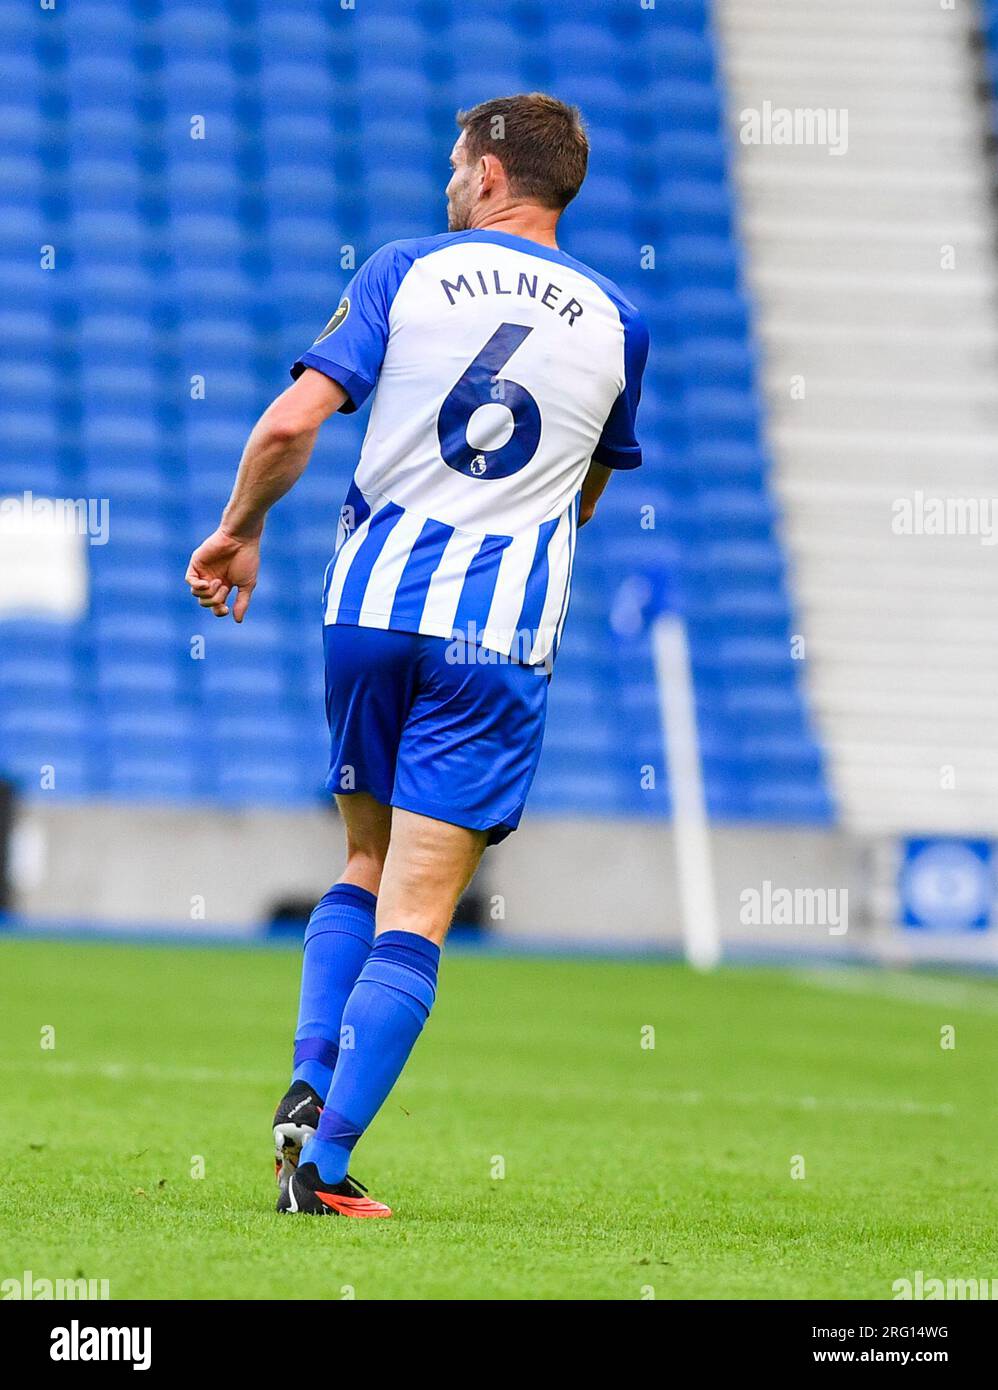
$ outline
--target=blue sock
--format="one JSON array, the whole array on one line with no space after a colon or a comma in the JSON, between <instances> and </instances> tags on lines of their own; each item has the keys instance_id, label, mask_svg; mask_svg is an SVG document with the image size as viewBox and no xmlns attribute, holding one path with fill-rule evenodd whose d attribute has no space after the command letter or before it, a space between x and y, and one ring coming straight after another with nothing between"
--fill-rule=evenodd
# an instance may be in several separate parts
<instances>
[{"instance_id":1,"label":"blue sock","mask_svg":"<svg viewBox=\"0 0 998 1390\"><path fill-rule=\"evenodd\" d=\"M316 1136L305 1144L299 1161L315 1163L325 1183L339 1183L346 1175L351 1151L382 1105L399 1076L434 1003L440 948L425 938L406 931L387 931L378 936L343 1011L343 1043Z\"/></svg>"},{"instance_id":2,"label":"blue sock","mask_svg":"<svg viewBox=\"0 0 998 1390\"><path fill-rule=\"evenodd\" d=\"M293 1081L306 1081L324 1098L330 1084L338 1055L343 1009L371 949L374 933L376 896L359 886L337 883L324 895L311 914L305 934L299 1014L295 1037Z\"/></svg>"}]
</instances>

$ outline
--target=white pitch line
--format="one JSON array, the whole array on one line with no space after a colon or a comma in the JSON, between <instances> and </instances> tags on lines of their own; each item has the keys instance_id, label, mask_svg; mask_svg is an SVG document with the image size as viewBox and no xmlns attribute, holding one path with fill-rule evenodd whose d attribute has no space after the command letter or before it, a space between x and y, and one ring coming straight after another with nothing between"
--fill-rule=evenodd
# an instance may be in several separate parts
<instances>
[{"instance_id":1,"label":"white pitch line","mask_svg":"<svg viewBox=\"0 0 998 1390\"><path fill-rule=\"evenodd\" d=\"M80 1063L53 1058L34 1060L28 1063L0 1060L0 1071L18 1071L29 1065L64 1076L91 1076L113 1081L130 1081L141 1080L196 1083L273 1084L278 1073L269 1073L219 1069L207 1067L166 1066L159 1064L113 1063Z\"/></svg>"},{"instance_id":2,"label":"white pitch line","mask_svg":"<svg viewBox=\"0 0 998 1390\"><path fill-rule=\"evenodd\" d=\"M803 986L831 992L885 999L895 1002L956 1009L988 1015L998 1014L998 989L983 983L941 980L901 974L847 970L819 970L793 973L792 979Z\"/></svg>"},{"instance_id":3,"label":"white pitch line","mask_svg":"<svg viewBox=\"0 0 998 1390\"><path fill-rule=\"evenodd\" d=\"M914 1100L886 1098L791 1096L724 1092L708 1093L696 1090L678 1091L663 1091L647 1088L616 1089L611 1097L599 1088L573 1084L568 1086L548 1087L529 1085L491 1087L491 1094L525 1095L551 1102L569 1099L591 1104L605 1104L614 1100L635 1101L643 1105L668 1104L687 1106L712 1105L730 1105L742 1108L761 1109L765 1107L804 1111L831 1110L850 1113L869 1113L916 1114L952 1117L958 1109L950 1103L926 1103ZM443 1079L416 1077L406 1083L415 1089L445 1091L454 1090L453 1085Z\"/></svg>"},{"instance_id":4,"label":"white pitch line","mask_svg":"<svg viewBox=\"0 0 998 1390\"><path fill-rule=\"evenodd\" d=\"M644 1105L725 1105L754 1109L772 1108L807 1112L824 1111L953 1117L958 1108L948 1103L932 1104L909 1099L846 1097L787 1096L740 1093L706 1093L698 1090L662 1091L647 1087L616 1090L610 1098L599 1087L575 1085L548 1087L531 1085L491 1087L491 1095L527 1096L553 1103L568 1099L591 1105L616 1100L637 1102ZM214 1083L226 1085L279 1085L279 1073L132 1063L87 1064L54 1059L35 1060L33 1067L67 1077L90 1076L115 1082ZM445 1078L413 1077L406 1077L407 1090L456 1093L460 1089ZM29 1063L0 1060L0 1070L22 1072Z\"/></svg>"}]
</instances>

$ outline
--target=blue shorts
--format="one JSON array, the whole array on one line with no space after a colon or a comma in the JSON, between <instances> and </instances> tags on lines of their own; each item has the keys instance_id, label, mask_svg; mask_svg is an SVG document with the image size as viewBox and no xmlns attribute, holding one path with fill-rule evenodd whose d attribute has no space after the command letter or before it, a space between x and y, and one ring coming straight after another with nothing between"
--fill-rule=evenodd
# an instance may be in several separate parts
<instances>
[{"instance_id":1,"label":"blue shorts","mask_svg":"<svg viewBox=\"0 0 998 1390\"><path fill-rule=\"evenodd\" d=\"M548 674L543 667L529 667L480 648L439 637L365 627L333 624L324 626L327 716L331 739L330 771L325 786L334 793L366 792L384 804L476 830L489 830L489 844L499 842L518 825L539 758L546 714Z\"/></svg>"}]
</instances>

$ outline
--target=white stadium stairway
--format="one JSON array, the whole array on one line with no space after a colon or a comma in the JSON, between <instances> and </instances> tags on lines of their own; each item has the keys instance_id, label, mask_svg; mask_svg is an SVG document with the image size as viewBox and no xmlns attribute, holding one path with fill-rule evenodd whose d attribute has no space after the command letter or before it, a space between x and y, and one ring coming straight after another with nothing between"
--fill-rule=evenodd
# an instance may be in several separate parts
<instances>
[{"instance_id":1,"label":"white stadium stairway","mask_svg":"<svg viewBox=\"0 0 998 1390\"><path fill-rule=\"evenodd\" d=\"M930 0L715 0L715 18L728 85L732 159L764 370L769 439L806 658L807 689L828 755L829 774L845 827L863 833L998 832L998 551L978 534L906 535L894 531L895 503L912 497L986 499L985 521L998 488L998 288L993 163L986 142L990 108L981 100L979 59L973 41L978 11L965 0L948 9ZM846 109L849 145L841 156L818 144L742 143L742 112L775 108Z\"/></svg>"}]
</instances>

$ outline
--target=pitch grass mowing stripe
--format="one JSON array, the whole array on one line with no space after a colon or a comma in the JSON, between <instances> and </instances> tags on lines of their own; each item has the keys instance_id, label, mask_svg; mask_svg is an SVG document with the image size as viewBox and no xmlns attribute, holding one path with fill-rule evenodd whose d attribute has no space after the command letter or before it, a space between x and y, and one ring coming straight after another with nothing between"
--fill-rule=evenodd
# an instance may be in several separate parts
<instances>
[{"instance_id":1,"label":"pitch grass mowing stripe","mask_svg":"<svg viewBox=\"0 0 998 1390\"><path fill-rule=\"evenodd\" d=\"M675 965L574 960L446 959L439 1003L403 1079L358 1152L355 1172L397 1211L392 1222L300 1221L274 1215L268 1148L269 1114L287 1079L298 959L288 954L12 941L0 944L4 1005L0 1019L0 1121L20 1142L17 1177L0 1195L0 1277L108 1277L113 1297L461 1298L891 1297L891 1282L921 1269L927 1277L998 1277L992 1236L998 1205L992 1181L996 1025L987 982L974 981L974 1001L880 997L815 988L778 971L738 969L700 978ZM940 1029L955 1026L955 1049L940 1048ZM44 1026L55 1028L55 1050L40 1048ZM790 1177L795 1155L804 1160L804 1178Z\"/></svg>"}]
</instances>

